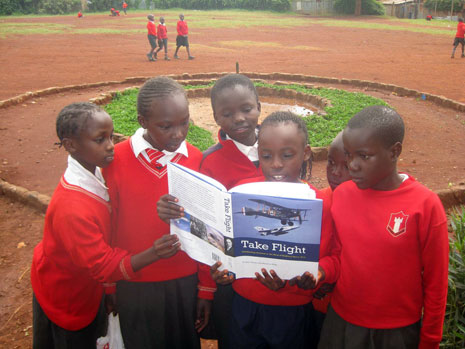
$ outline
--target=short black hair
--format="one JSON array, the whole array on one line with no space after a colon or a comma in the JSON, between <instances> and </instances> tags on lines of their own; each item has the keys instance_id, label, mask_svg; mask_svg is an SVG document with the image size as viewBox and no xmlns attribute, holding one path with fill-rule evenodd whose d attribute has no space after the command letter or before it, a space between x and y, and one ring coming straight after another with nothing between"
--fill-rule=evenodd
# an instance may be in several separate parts
<instances>
[{"instance_id":1,"label":"short black hair","mask_svg":"<svg viewBox=\"0 0 465 349\"><path fill-rule=\"evenodd\" d=\"M169 96L180 93L187 97L184 89L179 83L172 79L168 77L161 76L161 77L152 78L146 81L140 89L137 98L137 112L139 116L146 117L150 113L152 104L155 99L161 98Z\"/></svg>"},{"instance_id":2,"label":"short black hair","mask_svg":"<svg viewBox=\"0 0 465 349\"><path fill-rule=\"evenodd\" d=\"M224 76L217 80L211 90L211 101L213 111L214 109L214 105L218 95L222 90L229 88L233 88L237 85L243 86L249 89L254 95L258 104L259 100L258 94L254 85L252 81L247 76L240 74L229 74Z\"/></svg>"},{"instance_id":3,"label":"short black hair","mask_svg":"<svg viewBox=\"0 0 465 349\"><path fill-rule=\"evenodd\" d=\"M56 130L58 138L62 142L64 138L71 138L79 136L83 129L84 129L87 122L95 113L103 111L100 107L92 103L88 102L77 102L64 107L59 113L56 122Z\"/></svg>"},{"instance_id":4,"label":"short black hair","mask_svg":"<svg viewBox=\"0 0 465 349\"><path fill-rule=\"evenodd\" d=\"M271 126L277 126L280 124L294 124L297 128L304 135L305 145L309 144L308 129L306 123L302 117L296 114L289 111L277 111L268 115L263 121L259 129L259 135L266 127ZM307 161L305 161L302 165L300 176L301 179L306 179L308 174L310 177L312 168L312 157Z\"/></svg>"},{"instance_id":5,"label":"short black hair","mask_svg":"<svg viewBox=\"0 0 465 349\"><path fill-rule=\"evenodd\" d=\"M347 125L347 128L354 129L358 129L362 128L371 129L375 132L375 135L382 144L387 148L388 148L398 142L402 143L403 141L405 129L404 123L400 115L394 110L386 106L376 105L378 106L370 106L365 108L350 119Z\"/></svg>"},{"instance_id":6,"label":"short black hair","mask_svg":"<svg viewBox=\"0 0 465 349\"><path fill-rule=\"evenodd\" d=\"M464 22L464 19L460 17L458 18L458 22Z\"/></svg>"}]
</instances>

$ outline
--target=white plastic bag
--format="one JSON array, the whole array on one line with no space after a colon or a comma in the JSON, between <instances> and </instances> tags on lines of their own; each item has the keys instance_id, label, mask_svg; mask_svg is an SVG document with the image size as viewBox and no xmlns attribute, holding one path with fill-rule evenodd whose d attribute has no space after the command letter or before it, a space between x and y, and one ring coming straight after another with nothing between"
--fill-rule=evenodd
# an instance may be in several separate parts
<instances>
[{"instance_id":1,"label":"white plastic bag","mask_svg":"<svg viewBox=\"0 0 465 349\"><path fill-rule=\"evenodd\" d=\"M119 315L109 314L108 319L108 328L106 336L98 338L96 344L96 349L125 349L120 328Z\"/></svg>"}]
</instances>

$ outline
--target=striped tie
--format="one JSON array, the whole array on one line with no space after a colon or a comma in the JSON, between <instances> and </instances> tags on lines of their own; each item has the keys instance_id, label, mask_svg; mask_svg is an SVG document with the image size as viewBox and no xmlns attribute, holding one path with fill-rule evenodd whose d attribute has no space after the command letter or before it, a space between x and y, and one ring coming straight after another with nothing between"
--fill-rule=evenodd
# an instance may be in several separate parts
<instances>
[{"instance_id":1,"label":"striped tie","mask_svg":"<svg viewBox=\"0 0 465 349\"><path fill-rule=\"evenodd\" d=\"M159 170L163 168L163 165L157 163L157 160L166 155L162 152L154 149L147 149L145 150L150 160L149 159L149 163L151 167L156 169Z\"/></svg>"}]
</instances>

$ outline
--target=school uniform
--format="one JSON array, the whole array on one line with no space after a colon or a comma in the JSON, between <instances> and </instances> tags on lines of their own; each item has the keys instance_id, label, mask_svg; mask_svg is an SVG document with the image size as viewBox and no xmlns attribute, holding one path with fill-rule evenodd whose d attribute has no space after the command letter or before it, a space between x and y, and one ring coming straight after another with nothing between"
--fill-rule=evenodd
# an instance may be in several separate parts
<instances>
[{"instance_id":1,"label":"school uniform","mask_svg":"<svg viewBox=\"0 0 465 349\"><path fill-rule=\"evenodd\" d=\"M438 196L408 175L403 174L404 180L397 189L388 191L360 190L353 181L343 182L334 192L331 210L341 246L340 257L340 275L333 293L331 303L333 310L328 311L322 333L320 348L349 348L341 343L351 343L358 348L372 348L373 343L378 348L438 348L441 339L448 284L448 243L447 220ZM407 335L399 334L398 329L408 331Z\"/></svg>"},{"instance_id":2,"label":"school uniform","mask_svg":"<svg viewBox=\"0 0 465 349\"><path fill-rule=\"evenodd\" d=\"M122 333L127 349L136 348L200 348L199 339L194 327L197 298L212 299L216 287L209 273L209 268L194 261L184 251L179 251L172 257L159 260L139 271L132 282L118 282L117 287L117 303ZM157 216L157 202L162 195L168 193L167 174L166 164L169 160L197 171L202 155L197 148L185 142L173 153L156 151L143 137L144 129L140 128L131 138L116 145L114 161L103 172L109 187L109 192L113 208L113 245L127 250L131 253L138 253L150 247L156 240L169 233L169 226Z\"/></svg>"},{"instance_id":3,"label":"school uniform","mask_svg":"<svg viewBox=\"0 0 465 349\"><path fill-rule=\"evenodd\" d=\"M118 248L112 249L109 245L111 223L110 218L111 209L107 189L99 168L92 174L73 158L68 156L68 166L53 195L47 210L42 241L35 247L31 269L31 282L34 294L34 347L65 347L66 338L72 338L80 344L79 336L70 332L83 331L84 341L88 340L95 346L96 334L85 327L91 326L96 331L99 324L94 321L99 313L103 292L103 283L131 277L135 275L130 262L130 253Z\"/></svg>"},{"instance_id":4,"label":"school uniform","mask_svg":"<svg viewBox=\"0 0 465 349\"><path fill-rule=\"evenodd\" d=\"M155 49L157 46L157 31L155 23L152 21L148 21L147 25L148 35L148 39L152 49Z\"/></svg>"},{"instance_id":5,"label":"school uniform","mask_svg":"<svg viewBox=\"0 0 465 349\"><path fill-rule=\"evenodd\" d=\"M243 278L233 281L233 287L235 294L233 300L230 339L230 348L268 347L273 348L316 348L318 337L314 321L312 301L314 290L304 290L295 285L291 287L287 281L283 288L277 291L271 290L255 279L249 278ZM333 226L329 204L323 199L323 212L320 245L320 257L319 264L326 273L325 282L334 282L337 277L338 259L331 254L336 245L333 236ZM240 184L264 181L264 176L241 181ZM316 192L316 197L321 199L321 193L309 183L307 183L310 188Z\"/></svg>"},{"instance_id":6,"label":"school uniform","mask_svg":"<svg viewBox=\"0 0 465 349\"><path fill-rule=\"evenodd\" d=\"M167 52L167 43L168 39L167 32L167 28L165 24L159 23L157 27L158 39L158 45L160 48L164 47L165 53Z\"/></svg>"},{"instance_id":7,"label":"school uniform","mask_svg":"<svg viewBox=\"0 0 465 349\"><path fill-rule=\"evenodd\" d=\"M225 186L228 190L240 180L255 177L263 175L258 162L258 145L257 141L253 146L247 146L233 140L221 130L217 133L219 142L205 151L200 166L200 172L209 176L217 180ZM231 285L218 285L214 298L212 308L212 323L207 330L208 333L201 333L206 338L214 338L218 339L218 347L221 349L228 348L232 300L233 296L233 290Z\"/></svg>"},{"instance_id":8,"label":"school uniform","mask_svg":"<svg viewBox=\"0 0 465 349\"><path fill-rule=\"evenodd\" d=\"M187 22L183 20L179 20L177 23L177 30L176 45L177 47L184 46L188 47L189 46L188 37L188 29Z\"/></svg>"}]
</instances>

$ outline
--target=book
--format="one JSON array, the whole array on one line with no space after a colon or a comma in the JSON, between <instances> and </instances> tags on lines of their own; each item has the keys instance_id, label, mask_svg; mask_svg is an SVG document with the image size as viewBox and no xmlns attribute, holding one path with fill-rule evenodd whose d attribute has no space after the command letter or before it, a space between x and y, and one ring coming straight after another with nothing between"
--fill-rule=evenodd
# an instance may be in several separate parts
<instances>
[{"instance_id":1,"label":"book","mask_svg":"<svg viewBox=\"0 0 465 349\"><path fill-rule=\"evenodd\" d=\"M260 272L262 268L275 271L280 278L287 280L302 274L307 271L317 276L318 268L322 215L322 200L316 198L316 193L306 183L256 182L239 185L227 191L223 185L214 179L175 163L168 163L168 181L169 193L179 200L178 204L184 208L185 216L179 219L172 219L170 225L171 234L177 234L181 243L181 248L193 259L210 266L219 261L223 262L220 270L226 269L234 274L236 278L255 278L255 272Z\"/></svg>"}]
</instances>

